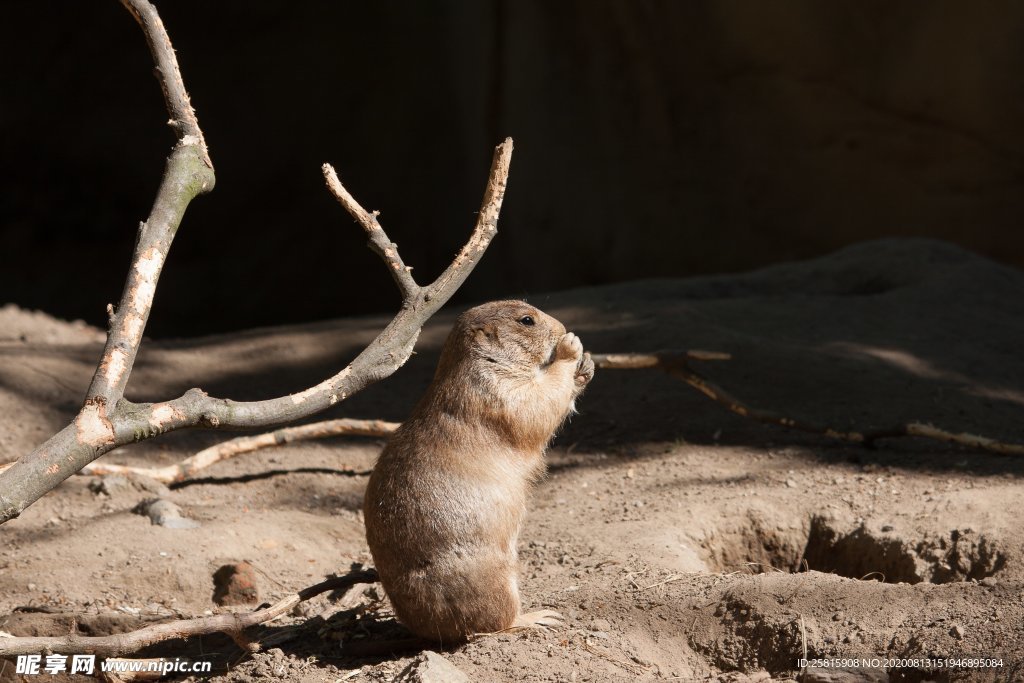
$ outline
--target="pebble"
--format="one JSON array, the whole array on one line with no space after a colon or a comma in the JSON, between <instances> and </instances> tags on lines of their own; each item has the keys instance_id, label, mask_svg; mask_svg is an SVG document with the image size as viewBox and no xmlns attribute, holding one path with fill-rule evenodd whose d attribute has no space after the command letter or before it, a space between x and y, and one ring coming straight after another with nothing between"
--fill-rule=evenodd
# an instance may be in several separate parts
<instances>
[{"instance_id":1,"label":"pebble","mask_svg":"<svg viewBox=\"0 0 1024 683\"><path fill-rule=\"evenodd\" d=\"M248 562L239 562L233 564L223 565L214 573L213 578L215 588L213 598L215 603L222 606L231 605L249 605L257 603L259 595L257 579L255 569Z\"/></svg>"},{"instance_id":2,"label":"pebble","mask_svg":"<svg viewBox=\"0 0 1024 683\"><path fill-rule=\"evenodd\" d=\"M867 668L847 669L817 668L808 668L803 670L801 679L803 683L886 683L891 680L888 674L884 669Z\"/></svg>"},{"instance_id":3,"label":"pebble","mask_svg":"<svg viewBox=\"0 0 1024 683\"><path fill-rule=\"evenodd\" d=\"M965 630L959 624L955 624L950 630L950 635L959 640L963 639L965 634Z\"/></svg>"},{"instance_id":4,"label":"pebble","mask_svg":"<svg viewBox=\"0 0 1024 683\"><path fill-rule=\"evenodd\" d=\"M179 506L170 501L163 499L150 499L141 503L133 509L135 513L149 517L152 524L174 529L191 529L199 527L199 523L184 516Z\"/></svg>"},{"instance_id":5,"label":"pebble","mask_svg":"<svg viewBox=\"0 0 1024 683\"><path fill-rule=\"evenodd\" d=\"M94 493L98 495L104 495L112 497L131 490L132 486L127 478L121 475L105 475L90 482L88 487Z\"/></svg>"},{"instance_id":6,"label":"pebble","mask_svg":"<svg viewBox=\"0 0 1024 683\"><path fill-rule=\"evenodd\" d=\"M469 683L470 679L466 674L438 653L428 650L423 652L414 660L394 679L396 683Z\"/></svg>"}]
</instances>

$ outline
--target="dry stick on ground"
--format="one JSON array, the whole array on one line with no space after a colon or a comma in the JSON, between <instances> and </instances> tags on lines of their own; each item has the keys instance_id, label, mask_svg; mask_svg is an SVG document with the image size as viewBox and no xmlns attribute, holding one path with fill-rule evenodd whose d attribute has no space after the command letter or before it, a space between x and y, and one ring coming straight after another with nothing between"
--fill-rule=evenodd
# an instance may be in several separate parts
<instances>
[{"instance_id":1,"label":"dry stick on ground","mask_svg":"<svg viewBox=\"0 0 1024 683\"><path fill-rule=\"evenodd\" d=\"M118 308L108 307L110 321L107 342L84 404L72 423L0 474L0 524L11 520L47 492L103 454L117 447L178 429L196 427L237 429L281 426L323 410L392 374L408 360L423 324L448 300L470 273L497 232L497 221L504 195L512 149L511 138L496 148L483 200L472 235L444 272L431 285L419 286L377 220L351 197L329 165L322 167L329 188L343 206L366 229L371 246L387 263L402 297L401 309L387 326L344 370L299 393L267 400L242 402L212 397L196 388L177 398L159 403L132 403L123 396L150 311L160 271L183 214L192 198L213 188L214 175L204 141L184 87L169 38L154 7L146 0L121 0L141 25L154 57L174 129L178 135L149 219L141 224L130 271Z\"/></svg>"},{"instance_id":2,"label":"dry stick on ground","mask_svg":"<svg viewBox=\"0 0 1024 683\"><path fill-rule=\"evenodd\" d=\"M238 437L202 450L178 463L158 468L145 468L99 463L94 463L84 467L80 474L91 475L124 474L145 476L166 484L180 482L192 477L199 471L224 460L261 449L300 441L346 435L355 436L387 437L398 428L399 423L377 420L363 420L340 418L280 429L262 434Z\"/></svg>"},{"instance_id":3,"label":"dry stick on ground","mask_svg":"<svg viewBox=\"0 0 1024 683\"><path fill-rule=\"evenodd\" d=\"M227 459L261 449L300 441L346 435L355 436L387 437L398 428L399 423L377 420L362 420L342 418L280 429L262 434L238 437L202 450L178 463L158 468L147 468L98 463L89 464L80 473L84 475L104 475L111 474L142 475L166 484L180 482L195 476L200 470Z\"/></svg>"},{"instance_id":4,"label":"dry stick on ground","mask_svg":"<svg viewBox=\"0 0 1024 683\"><path fill-rule=\"evenodd\" d=\"M269 607L246 614L229 613L197 618L171 621L124 633L106 636L83 636L75 634L56 637L0 637L0 658L26 654L48 653L69 655L76 654L92 654L103 657L116 657L138 651L155 643L168 640L222 632L230 635L238 642L247 642L242 632L247 628L268 622L289 612L295 605L328 591L349 589L358 584L373 583L379 580L375 570L354 571L339 577L334 577L290 595Z\"/></svg>"},{"instance_id":5,"label":"dry stick on ground","mask_svg":"<svg viewBox=\"0 0 1024 683\"><path fill-rule=\"evenodd\" d=\"M882 429L862 432L837 429L786 416L776 412L750 407L690 367L687 360L726 360L730 355L714 352L690 351L662 351L648 354L593 354L596 367L608 369L626 369L657 368L685 382L713 400L723 405L736 414L764 423L773 424L868 446L872 446L878 439L914 436L949 442L1002 455L1024 455L1024 445L1001 442L990 438L966 433L953 433L925 423L913 422Z\"/></svg>"}]
</instances>

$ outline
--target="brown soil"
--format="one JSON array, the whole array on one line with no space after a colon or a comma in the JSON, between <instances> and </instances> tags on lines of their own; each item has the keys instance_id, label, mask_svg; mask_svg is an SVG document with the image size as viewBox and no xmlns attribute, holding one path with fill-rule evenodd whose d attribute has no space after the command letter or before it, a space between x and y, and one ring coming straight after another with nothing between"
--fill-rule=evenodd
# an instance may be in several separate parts
<instances>
[{"instance_id":1,"label":"brown soil","mask_svg":"<svg viewBox=\"0 0 1024 683\"><path fill-rule=\"evenodd\" d=\"M1024 675L1024 533L1021 525L1022 461L920 440L889 440L872 450L746 421L667 376L647 371L599 371L574 418L550 449L550 474L538 488L520 544L525 607L558 609L568 620L562 630L487 637L444 655L476 681L760 680L793 678L804 646L811 657L1002 657L1002 669L891 670L891 680L1020 680ZM733 360L704 364L701 370L752 404L843 427L868 428L914 420L1024 443L1024 355L1024 274L933 241L884 241L850 248L829 257L735 276L641 282L534 297L531 301L565 322L595 352L646 351L674 347L728 351ZM95 493L87 476L70 479L0 531L0 629L17 635L118 632L148 620L224 610L213 602L213 574L223 565L247 560L256 570L260 600L271 601L368 558L359 511L366 473L382 445L378 440L338 439L267 450L239 457L165 493L198 528L161 528L132 509L161 492L150 484L112 481ZM129 398L151 401L199 385L214 394L253 399L302 389L343 366L385 321L377 316L179 341L147 342L136 366ZM219 680L391 681L416 653L359 658L351 649L404 636L373 586L338 602L324 595L257 633L266 650L251 657L221 635L155 646L146 654L213 659ZM100 351L99 331L10 307L0 309L0 461L14 459L64 424L76 409ZM446 313L425 329L415 357L395 376L340 405L327 416L402 418L427 383L452 315ZM224 438L223 434L197 432L168 435L107 456L111 462L162 466ZM10 663L0 665L0 681L19 680Z\"/></svg>"}]
</instances>

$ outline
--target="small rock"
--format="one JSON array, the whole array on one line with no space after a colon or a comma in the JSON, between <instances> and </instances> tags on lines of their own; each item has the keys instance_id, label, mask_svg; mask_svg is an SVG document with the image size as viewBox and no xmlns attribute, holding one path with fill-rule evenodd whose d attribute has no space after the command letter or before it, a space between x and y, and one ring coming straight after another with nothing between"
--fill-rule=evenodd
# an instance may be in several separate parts
<instances>
[{"instance_id":1,"label":"small rock","mask_svg":"<svg viewBox=\"0 0 1024 683\"><path fill-rule=\"evenodd\" d=\"M394 679L396 683L469 683L470 679L465 673L452 664L445 658L439 654L431 651L424 651L414 660Z\"/></svg>"},{"instance_id":2,"label":"small rock","mask_svg":"<svg viewBox=\"0 0 1024 683\"><path fill-rule=\"evenodd\" d=\"M882 669L864 668L850 669L812 668L803 669L802 683L888 683L890 679L888 673Z\"/></svg>"},{"instance_id":3,"label":"small rock","mask_svg":"<svg viewBox=\"0 0 1024 683\"><path fill-rule=\"evenodd\" d=\"M832 620L835 621L842 621L845 617L845 616L844 612L840 611L839 611L834 614L833 613Z\"/></svg>"},{"instance_id":4,"label":"small rock","mask_svg":"<svg viewBox=\"0 0 1024 683\"><path fill-rule=\"evenodd\" d=\"M165 497L171 494L171 490L165 484L145 475L135 474L130 478L131 485L138 490L154 494L159 497Z\"/></svg>"},{"instance_id":5,"label":"small rock","mask_svg":"<svg viewBox=\"0 0 1024 683\"><path fill-rule=\"evenodd\" d=\"M772 680L769 672L765 671L757 671L749 674L738 672L732 672L724 673L716 679L721 683L767 683Z\"/></svg>"},{"instance_id":6,"label":"small rock","mask_svg":"<svg viewBox=\"0 0 1024 683\"><path fill-rule=\"evenodd\" d=\"M964 639L965 631L961 625L957 624L950 629L950 635L959 640Z\"/></svg>"},{"instance_id":7,"label":"small rock","mask_svg":"<svg viewBox=\"0 0 1024 683\"><path fill-rule=\"evenodd\" d=\"M596 618L591 621L592 631L601 631L606 632L611 630L611 626L610 622L606 619L600 618Z\"/></svg>"},{"instance_id":8,"label":"small rock","mask_svg":"<svg viewBox=\"0 0 1024 683\"><path fill-rule=\"evenodd\" d=\"M786 487L791 488L796 488L797 484L793 479L787 479L785 482Z\"/></svg>"},{"instance_id":9,"label":"small rock","mask_svg":"<svg viewBox=\"0 0 1024 683\"><path fill-rule=\"evenodd\" d=\"M150 499L141 503L132 510L137 514L148 516L152 524L174 529L190 529L200 527L199 523L184 516L177 505L165 499Z\"/></svg>"},{"instance_id":10,"label":"small rock","mask_svg":"<svg viewBox=\"0 0 1024 683\"><path fill-rule=\"evenodd\" d=\"M93 480L89 484L89 489L94 493L98 495L106 495L112 497L128 492L132 490L131 484L127 478L121 475L112 474L114 475L105 475Z\"/></svg>"},{"instance_id":11,"label":"small rock","mask_svg":"<svg viewBox=\"0 0 1024 683\"><path fill-rule=\"evenodd\" d=\"M256 573L252 565L246 562L238 562L238 563L221 566L213 575L215 589L212 600L217 604L222 606L231 605L250 605L258 602L258 586L256 578Z\"/></svg>"}]
</instances>

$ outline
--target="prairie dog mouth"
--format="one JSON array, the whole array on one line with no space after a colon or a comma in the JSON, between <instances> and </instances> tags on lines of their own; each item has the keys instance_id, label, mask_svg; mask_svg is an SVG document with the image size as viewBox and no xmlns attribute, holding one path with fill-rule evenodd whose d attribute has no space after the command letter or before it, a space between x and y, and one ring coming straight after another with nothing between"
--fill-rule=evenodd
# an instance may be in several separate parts
<instances>
[{"instance_id":1,"label":"prairie dog mouth","mask_svg":"<svg viewBox=\"0 0 1024 683\"><path fill-rule=\"evenodd\" d=\"M560 336L552 341L550 348L545 360L541 363L541 367L545 368L551 365L555 360L556 352L559 344L561 340Z\"/></svg>"}]
</instances>

